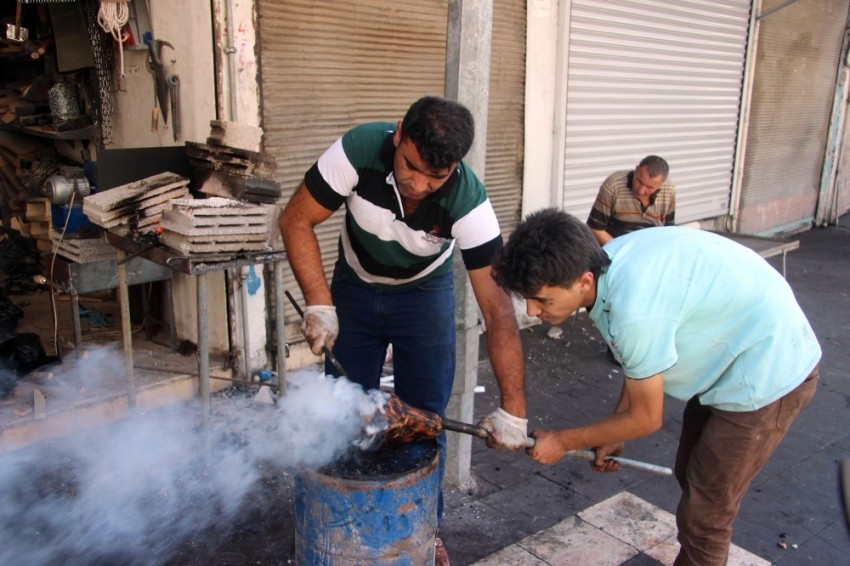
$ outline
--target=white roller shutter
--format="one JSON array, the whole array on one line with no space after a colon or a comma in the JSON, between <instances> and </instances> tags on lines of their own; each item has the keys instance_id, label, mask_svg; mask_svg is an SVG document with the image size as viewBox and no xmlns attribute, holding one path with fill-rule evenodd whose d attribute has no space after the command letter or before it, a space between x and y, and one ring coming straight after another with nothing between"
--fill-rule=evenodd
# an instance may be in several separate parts
<instances>
[{"instance_id":1,"label":"white roller shutter","mask_svg":"<svg viewBox=\"0 0 850 566\"><path fill-rule=\"evenodd\" d=\"M646 154L659 154L670 163L672 179L677 187L677 223L723 215L728 211L750 4L743 0L680 0L673 2L658 0L573 0L569 5L566 115L564 149L563 209L586 219L602 181L612 171L633 168Z\"/></svg>"}]
</instances>

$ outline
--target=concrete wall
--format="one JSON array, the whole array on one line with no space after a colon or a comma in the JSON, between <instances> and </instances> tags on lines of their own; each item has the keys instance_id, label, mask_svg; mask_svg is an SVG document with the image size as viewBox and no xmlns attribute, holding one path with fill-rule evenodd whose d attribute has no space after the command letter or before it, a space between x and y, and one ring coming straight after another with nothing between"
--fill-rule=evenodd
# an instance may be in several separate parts
<instances>
[{"instance_id":1,"label":"concrete wall","mask_svg":"<svg viewBox=\"0 0 850 566\"><path fill-rule=\"evenodd\" d=\"M204 142L209 134L209 121L216 118L212 33L212 16L209 2L205 0L185 0L181 2L170 2L163 0L150 0L152 37L172 44L173 48L163 47L162 56L167 74L177 74L180 78L182 136L174 141L170 117L167 126L160 118L156 131L152 127L152 113L155 97L154 77L147 67L148 51L146 47L135 47L124 49L125 78L119 82L119 89L114 94L115 111L113 119L113 143L110 148L158 147L180 145L188 141Z\"/></svg>"},{"instance_id":2,"label":"concrete wall","mask_svg":"<svg viewBox=\"0 0 850 566\"><path fill-rule=\"evenodd\" d=\"M561 56L565 49L566 38L559 39L563 24L565 10L559 7L566 0L528 0L526 63L524 166L522 200L522 216L541 208L555 205L561 202L563 193L562 141L564 137L563 118L563 105L565 82L563 76L565 65Z\"/></svg>"},{"instance_id":3,"label":"concrete wall","mask_svg":"<svg viewBox=\"0 0 850 566\"><path fill-rule=\"evenodd\" d=\"M216 84L218 116L223 120L254 126L261 126L260 103L260 87L256 21L257 9L255 2L240 0L212 0L214 52L217 70L215 78ZM265 323L269 316L266 298L270 294L266 286L270 284L263 276L263 266L251 266L241 270L239 280L231 283L230 327L235 350L247 357L247 369L249 373L262 368L271 368L272 364L266 353L267 336ZM276 216L269 225L269 232L277 234Z\"/></svg>"},{"instance_id":4,"label":"concrete wall","mask_svg":"<svg viewBox=\"0 0 850 566\"><path fill-rule=\"evenodd\" d=\"M175 142L173 135L171 115L166 125L160 117L154 130L152 118L155 98L154 76L148 69L148 50L145 46L124 49L124 78L117 82L118 90L114 92L113 143L106 147L112 149L177 146L189 141L204 142L209 134L209 122L217 117L213 57L212 14L208 0L187 0L180 2L171 2L164 0L149 0L152 38L169 42L174 48L162 47L162 57L167 73L180 76L180 103L181 134ZM224 351L228 349L227 301L223 273L210 274L208 283L210 324L208 329L211 351ZM188 276L176 274L173 287L175 320L179 337L197 341L196 303L194 281Z\"/></svg>"}]
</instances>

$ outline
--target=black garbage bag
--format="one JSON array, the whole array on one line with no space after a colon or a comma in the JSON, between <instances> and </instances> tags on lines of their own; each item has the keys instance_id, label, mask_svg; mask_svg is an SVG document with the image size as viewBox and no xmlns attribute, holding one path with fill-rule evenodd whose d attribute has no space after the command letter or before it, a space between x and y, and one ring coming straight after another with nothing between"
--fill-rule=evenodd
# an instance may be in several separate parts
<instances>
[{"instance_id":1,"label":"black garbage bag","mask_svg":"<svg viewBox=\"0 0 850 566\"><path fill-rule=\"evenodd\" d=\"M17 380L32 371L56 360L56 356L47 356L44 349L39 336L32 333L20 333L0 343L0 398L5 397L15 389Z\"/></svg>"},{"instance_id":2,"label":"black garbage bag","mask_svg":"<svg viewBox=\"0 0 850 566\"><path fill-rule=\"evenodd\" d=\"M18 322L23 316L23 311L10 300L2 289L0 289L0 342L4 341L11 336Z\"/></svg>"},{"instance_id":3,"label":"black garbage bag","mask_svg":"<svg viewBox=\"0 0 850 566\"><path fill-rule=\"evenodd\" d=\"M40 253L34 240L22 235L19 231L0 227L0 235L5 236L0 242L0 271L3 290L9 294L16 295L32 294L44 288L35 282L33 276L42 274L42 268L40 262Z\"/></svg>"}]
</instances>

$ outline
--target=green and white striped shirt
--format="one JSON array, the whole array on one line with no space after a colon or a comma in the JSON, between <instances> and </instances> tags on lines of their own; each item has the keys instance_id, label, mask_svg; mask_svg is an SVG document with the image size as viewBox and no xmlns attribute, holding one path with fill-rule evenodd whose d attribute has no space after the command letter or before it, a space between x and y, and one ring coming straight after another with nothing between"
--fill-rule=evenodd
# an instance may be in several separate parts
<instances>
[{"instance_id":1,"label":"green and white striped shirt","mask_svg":"<svg viewBox=\"0 0 850 566\"><path fill-rule=\"evenodd\" d=\"M413 214L405 216L393 172L393 158L395 150L393 143L394 124L380 122L361 125L347 132L332 145L305 174L305 184L312 195L325 209L336 210L346 203L345 226L340 236L341 256L362 281L377 285L406 285L448 272L452 264L451 257L456 243L467 269L488 267L503 244L496 216L482 183L462 161L442 187L426 197Z\"/></svg>"}]
</instances>

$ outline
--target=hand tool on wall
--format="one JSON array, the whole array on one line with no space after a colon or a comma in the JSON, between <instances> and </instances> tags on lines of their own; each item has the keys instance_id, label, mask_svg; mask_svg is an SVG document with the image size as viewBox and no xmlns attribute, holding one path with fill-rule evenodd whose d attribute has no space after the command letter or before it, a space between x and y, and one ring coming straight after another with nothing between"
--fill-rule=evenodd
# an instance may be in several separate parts
<instances>
[{"instance_id":1,"label":"hand tool on wall","mask_svg":"<svg viewBox=\"0 0 850 566\"><path fill-rule=\"evenodd\" d=\"M488 438L489 434L483 427L449 419L442 418L437 414L415 408L402 401L392 393L383 410L387 425L384 435L388 440L400 442L408 442L412 440L434 438L440 435L445 430L467 434L484 439ZM669 468L617 456L613 456L606 459L618 462L622 468L633 469L648 472L663 476L671 476L673 471ZM580 449L567 452L567 456L590 461L595 460L595 453L591 450ZM535 438L528 437L527 444L529 448L534 446Z\"/></svg>"},{"instance_id":2,"label":"hand tool on wall","mask_svg":"<svg viewBox=\"0 0 850 566\"><path fill-rule=\"evenodd\" d=\"M156 97L164 123L168 123L169 90L169 86L162 59L162 47L166 46L173 49L172 45L166 41L160 40L153 40L148 43L149 54L148 61L149 70L154 74Z\"/></svg>"},{"instance_id":3,"label":"hand tool on wall","mask_svg":"<svg viewBox=\"0 0 850 566\"><path fill-rule=\"evenodd\" d=\"M7 23L6 28L6 39L15 43L24 43L28 38L28 28L21 28L22 10L22 0L17 0L16 9L15 21L14 25Z\"/></svg>"},{"instance_id":4,"label":"hand tool on wall","mask_svg":"<svg viewBox=\"0 0 850 566\"><path fill-rule=\"evenodd\" d=\"M154 98L152 111L151 118L151 132L157 132L159 123L160 113L159 106L157 100L156 87L154 90Z\"/></svg>"},{"instance_id":5,"label":"hand tool on wall","mask_svg":"<svg viewBox=\"0 0 850 566\"><path fill-rule=\"evenodd\" d=\"M172 74L167 77L167 82L169 90L172 120L173 141L177 141L181 132L180 109L180 101L179 97L180 81L179 76L175 74Z\"/></svg>"}]
</instances>

